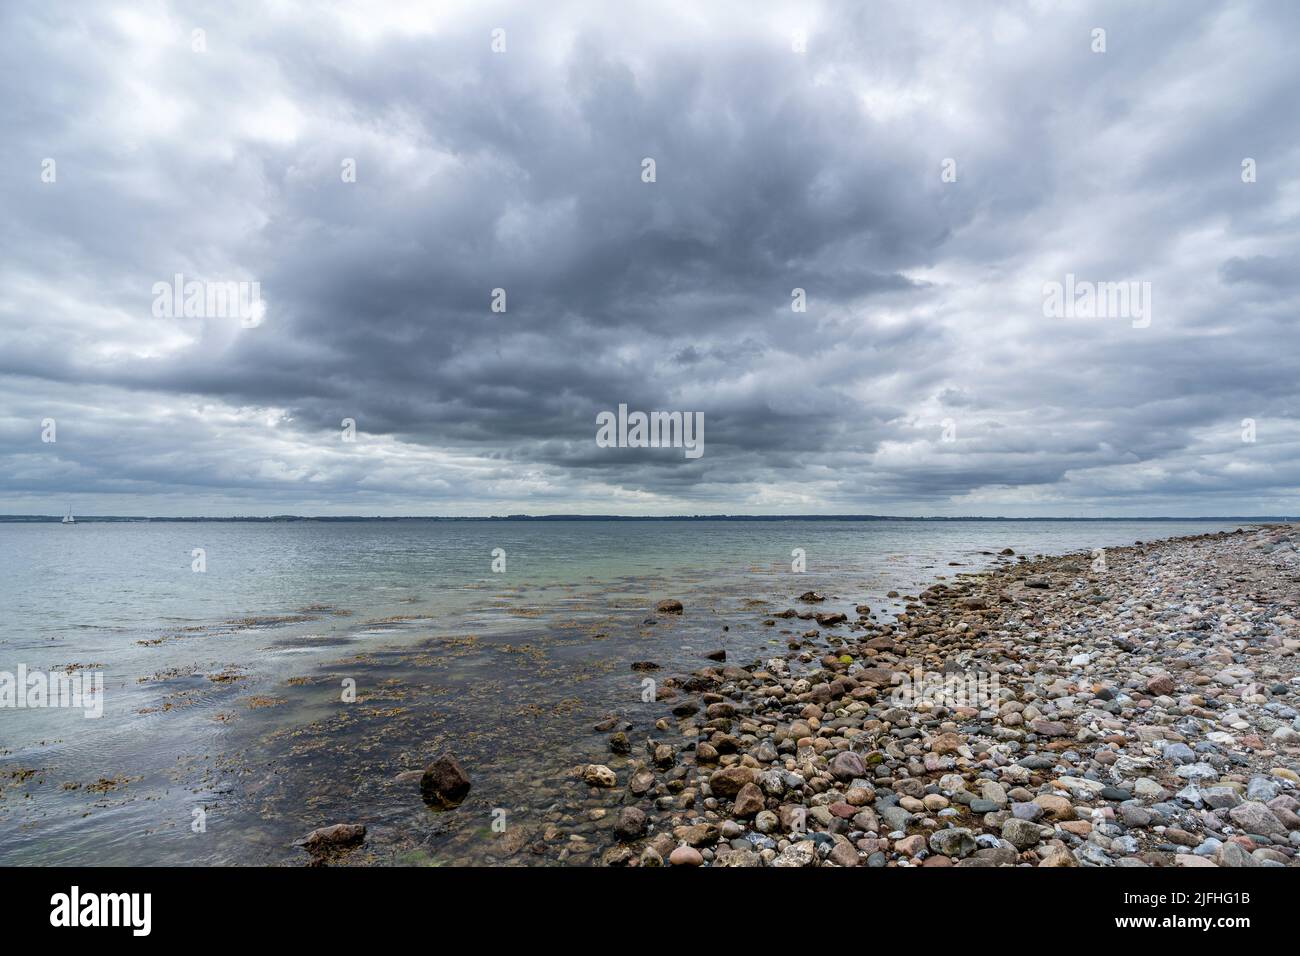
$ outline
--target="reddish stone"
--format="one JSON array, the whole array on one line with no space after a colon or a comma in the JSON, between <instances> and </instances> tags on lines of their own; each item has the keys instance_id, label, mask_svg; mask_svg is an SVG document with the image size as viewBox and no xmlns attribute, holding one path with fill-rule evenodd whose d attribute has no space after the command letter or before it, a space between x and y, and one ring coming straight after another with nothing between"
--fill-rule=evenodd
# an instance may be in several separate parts
<instances>
[{"instance_id":1,"label":"reddish stone","mask_svg":"<svg viewBox=\"0 0 1300 956\"><path fill-rule=\"evenodd\" d=\"M1157 696L1166 696L1174 693L1176 686L1172 678L1167 675L1160 675L1149 679L1146 685L1146 690L1150 693Z\"/></svg>"}]
</instances>

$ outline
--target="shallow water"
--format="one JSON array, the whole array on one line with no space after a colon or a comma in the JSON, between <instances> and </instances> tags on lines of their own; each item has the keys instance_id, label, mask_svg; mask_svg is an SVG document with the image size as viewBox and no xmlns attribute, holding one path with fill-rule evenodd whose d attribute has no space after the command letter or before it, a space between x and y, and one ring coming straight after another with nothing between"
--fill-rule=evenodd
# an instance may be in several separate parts
<instances>
[{"instance_id":1,"label":"shallow water","mask_svg":"<svg viewBox=\"0 0 1300 956\"><path fill-rule=\"evenodd\" d=\"M645 680L700 667L708 650L726 647L730 661L745 662L781 640L760 624L763 611L779 611L808 588L831 595L824 608L847 611L865 602L884 617L897 608L886 592L916 593L937 578L986 568L1004 546L1031 556L1233 529L1237 523L976 521L698 521L162 523L0 524L0 578L7 586L0 616L0 671L79 666L105 675L103 717L89 720L75 709L0 709L0 863L173 864L306 862L291 842L320 824L365 821L371 834L351 862L406 863L484 862L492 858L495 819L536 829L597 800L567 776L570 766L598 759L619 768L591 724L611 712L633 721L640 744L666 707L642 701ZM419 768L447 748L456 751L475 783L467 801L454 811L431 811L398 772ZM655 616L653 604L667 596L684 601L684 616ZM582 823L596 842L613 817ZM807 571L790 570L795 548L806 551ZM192 571L195 547L206 552L206 572ZM505 550L505 572L492 571L493 549ZM632 671L632 661L661 664L657 672ZM356 701L343 701L344 681L355 681ZM567 862L591 861L579 843ZM522 855L511 862L556 862Z\"/></svg>"}]
</instances>

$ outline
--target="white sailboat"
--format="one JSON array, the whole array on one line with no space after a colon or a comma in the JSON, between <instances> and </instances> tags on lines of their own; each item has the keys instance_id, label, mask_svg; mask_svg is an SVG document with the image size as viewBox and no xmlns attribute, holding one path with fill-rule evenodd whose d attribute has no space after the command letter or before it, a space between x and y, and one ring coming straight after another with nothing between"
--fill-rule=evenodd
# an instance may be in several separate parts
<instances>
[{"instance_id":1,"label":"white sailboat","mask_svg":"<svg viewBox=\"0 0 1300 956\"><path fill-rule=\"evenodd\" d=\"M75 519L72 514L70 506L62 520L62 524L71 524L75 523Z\"/></svg>"}]
</instances>

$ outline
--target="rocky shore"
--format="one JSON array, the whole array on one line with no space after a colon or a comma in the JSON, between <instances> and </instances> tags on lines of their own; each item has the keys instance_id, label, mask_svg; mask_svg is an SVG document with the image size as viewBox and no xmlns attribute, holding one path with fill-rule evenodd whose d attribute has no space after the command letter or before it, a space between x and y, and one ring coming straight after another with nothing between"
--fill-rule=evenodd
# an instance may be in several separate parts
<instances>
[{"instance_id":1,"label":"rocky shore","mask_svg":"<svg viewBox=\"0 0 1300 956\"><path fill-rule=\"evenodd\" d=\"M887 620L858 605L855 619L833 609L845 596L791 593L789 609L755 619L787 644L784 654L746 664L704 661L693 673L661 676L654 687L664 712L650 732L615 714L595 728L592 763L573 768L576 805L556 808L543 828L503 836L511 855L526 849L559 861L651 866L1290 866L1300 850L1300 557L1295 527L1272 526L1035 560L1006 553L994 570L939 581Z\"/></svg>"}]
</instances>

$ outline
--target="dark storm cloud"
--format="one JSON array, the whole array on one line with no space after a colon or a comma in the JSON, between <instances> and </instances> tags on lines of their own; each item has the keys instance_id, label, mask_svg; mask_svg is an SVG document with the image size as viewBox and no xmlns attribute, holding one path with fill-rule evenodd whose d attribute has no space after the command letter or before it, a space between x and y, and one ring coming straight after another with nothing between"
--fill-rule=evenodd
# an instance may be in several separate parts
<instances>
[{"instance_id":1,"label":"dark storm cloud","mask_svg":"<svg viewBox=\"0 0 1300 956\"><path fill-rule=\"evenodd\" d=\"M1295 277L1298 139L1288 100L1300 76L1287 45L1299 15L1279 5L870 5L765 7L344 5L336 8L7 6L3 17L3 296L0 302L0 511L40 511L74 493L82 511L479 513L503 511L884 511L918 513L1285 512L1296 488ZM618 407L704 412L706 454L596 447L596 414ZM174 276L260 282L266 322L154 317L152 286ZM1045 318L1042 286L1069 273L1093 282L1151 282L1154 320ZM58 421L59 442L40 442L42 419ZM342 419L356 419L359 441L341 442ZM1091 51L1093 28L1107 29L1106 53ZM41 182L44 158L57 160L57 182ZM1257 161L1257 182L1241 181L1243 158ZM807 312L791 311L792 289L806 290ZM490 311L495 288L506 290L507 312ZM489 47L495 27L506 28L506 52ZM945 159L956 159L957 182L940 181ZM643 158L655 159L656 182L641 181ZM343 161L356 160L356 183L341 181ZM807 52L792 50L794 31L807 31ZM1240 439L1246 418L1257 422L1255 442Z\"/></svg>"}]
</instances>

